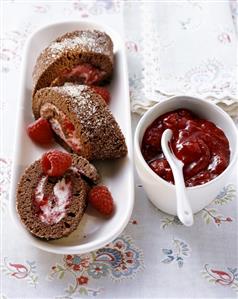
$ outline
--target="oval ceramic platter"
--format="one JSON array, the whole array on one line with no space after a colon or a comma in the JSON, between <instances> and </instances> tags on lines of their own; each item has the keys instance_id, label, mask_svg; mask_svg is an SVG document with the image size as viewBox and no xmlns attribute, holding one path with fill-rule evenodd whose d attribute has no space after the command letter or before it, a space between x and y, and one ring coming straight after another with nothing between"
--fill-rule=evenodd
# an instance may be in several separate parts
<instances>
[{"instance_id":1,"label":"oval ceramic platter","mask_svg":"<svg viewBox=\"0 0 238 299\"><path fill-rule=\"evenodd\" d=\"M11 200L10 204L12 217L17 225L23 238L29 241L35 246L46 251L62 254L79 254L86 253L104 246L115 238L123 231L129 220L133 209L134 199L133 164L131 130L130 107L128 83L128 78L124 43L118 34L111 29L102 25L89 22L80 22L68 22L52 24L42 28L33 34L29 39L25 48L22 69L21 85L18 116L16 130L16 137L15 150L11 188ZM42 50L49 45L49 43L59 36L71 31L85 29L95 29L106 32L112 39L114 46L114 53L115 61L113 78L109 88L111 95L110 109L120 126L125 137L128 150L128 154L125 158L115 161L100 162L96 164L102 178L102 183L106 184L110 190L114 199L116 208L115 213L110 219L105 219L94 212L92 208L88 207L77 229L67 237L58 240L46 241L37 238L30 234L22 224L16 210L16 192L17 184L22 173L27 166L37 159L41 157L42 153L53 147L43 148L34 144L26 134L26 127L34 120L32 115L31 106L32 76L32 72L36 59ZM60 148L56 143L53 148Z\"/></svg>"}]
</instances>

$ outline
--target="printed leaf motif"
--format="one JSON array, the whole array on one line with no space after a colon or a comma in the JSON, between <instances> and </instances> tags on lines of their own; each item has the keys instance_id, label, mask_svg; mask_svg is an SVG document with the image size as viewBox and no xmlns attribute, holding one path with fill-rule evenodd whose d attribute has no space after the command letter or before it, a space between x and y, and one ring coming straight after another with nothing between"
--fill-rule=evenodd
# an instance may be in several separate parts
<instances>
[{"instance_id":1,"label":"printed leaf motif","mask_svg":"<svg viewBox=\"0 0 238 299\"><path fill-rule=\"evenodd\" d=\"M231 184L223 188L223 190L221 191L213 202L214 204L218 205L222 205L227 204L236 198L236 189L234 185Z\"/></svg>"},{"instance_id":2,"label":"printed leaf motif","mask_svg":"<svg viewBox=\"0 0 238 299\"><path fill-rule=\"evenodd\" d=\"M79 290L79 293L82 295L87 295L88 293L87 289L83 287L82 286Z\"/></svg>"},{"instance_id":3,"label":"printed leaf motif","mask_svg":"<svg viewBox=\"0 0 238 299\"><path fill-rule=\"evenodd\" d=\"M161 228L164 229L171 225L182 225L182 224L177 216L173 216L169 217L168 216L164 218L161 221Z\"/></svg>"},{"instance_id":4,"label":"printed leaf motif","mask_svg":"<svg viewBox=\"0 0 238 299\"><path fill-rule=\"evenodd\" d=\"M59 274L58 278L61 279L64 277L64 271L60 271Z\"/></svg>"},{"instance_id":5,"label":"printed leaf motif","mask_svg":"<svg viewBox=\"0 0 238 299\"><path fill-rule=\"evenodd\" d=\"M170 249L162 249L163 253L167 255L170 254L172 254L173 251Z\"/></svg>"},{"instance_id":6,"label":"printed leaf motif","mask_svg":"<svg viewBox=\"0 0 238 299\"><path fill-rule=\"evenodd\" d=\"M170 256L169 257L163 260L162 261L162 262L167 264L168 263L172 262L174 258L175 257Z\"/></svg>"},{"instance_id":7,"label":"printed leaf motif","mask_svg":"<svg viewBox=\"0 0 238 299\"><path fill-rule=\"evenodd\" d=\"M66 290L67 293L69 294L73 294L74 293L74 289L75 289L73 285L71 284L69 284L67 289Z\"/></svg>"},{"instance_id":8,"label":"printed leaf motif","mask_svg":"<svg viewBox=\"0 0 238 299\"><path fill-rule=\"evenodd\" d=\"M187 258L189 255L190 248L189 247L184 241L178 239L174 239L172 244L173 246L173 248L167 249L162 249L163 254L167 255L165 256L167 257L160 262L162 262L166 264L173 263L171 262L176 262L179 268L183 268L182 267L184 264L184 258Z\"/></svg>"},{"instance_id":9,"label":"printed leaf motif","mask_svg":"<svg viewBox=\"0 0 238 299\"><path fill-rule=\"evenodd\" d=\"M59 271L64 271L64 269L61 265L57 264L56 265L56 269Z\"/></svg>"},{"instance_id":10,"label":"printed leaf motif","mask_svg":"<svg viewBox=\"0 0 238 299\"><path fill-rule=\"evenodd\" d=\"M211 278L207 280L210 282L215 283L215 279Z\"/></svg>"}]
</instances>

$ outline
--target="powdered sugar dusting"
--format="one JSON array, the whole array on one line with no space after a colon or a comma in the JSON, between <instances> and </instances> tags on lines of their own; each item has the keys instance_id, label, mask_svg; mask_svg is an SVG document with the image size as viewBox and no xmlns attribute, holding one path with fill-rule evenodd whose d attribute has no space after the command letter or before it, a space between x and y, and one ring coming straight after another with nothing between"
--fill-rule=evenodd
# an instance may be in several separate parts
<instances>
[{"instance_id":1,"label":"powdered sugar dusting","mask_svg":"<svg viewBox=\"0 0 238 299\"><path fill-rule=\"evenodd\" d=\"M108 46L109 37L105 34L105 33L94 30L90 31L91 30L86 30L84 31L76 31L71 34L69 34L68 38L67 36L62 38L62 41L60 38L56 41L52 42L49 47L50 52L55 53L55 54L64 52L66 50L75 49L79 47L83 48L87 51L89 51L93 50L94 52L101 53L107 55L111 55L111 52Z\"/></svg>"},{"instance_id":2,"label":"powdered sugar dusting","mask_svg":"<svg viewBox=\"0 0 238 299\"><path fill-rule=\"evenodd\" d=\"M106 121L104 117L93 117L94 113L96 115L98 110L101 107L97 101L93 100L92 99L92 93L90 88L86 86L82 85L70 84L66 84L62 87L58 87L58 88L61 92L66 94L71 97L71 101L73 105L75 112L77 115L81 115L80 120L80 122L83 126L84 122L90 129L90 127L95 129L102 126L102 124ZM93 133L93 130L90 130L91 133Z\"/></svg>"},{"instance_id":3,"label":"powdered sugar dusting","mask_svg":"<svg viewBox=\"0 0 238 299\"><path fill-rule=\"evenodd\" d=\"M75 98L80 97L81 93L85 90L85 86L83 85L78 85L71 83L66 83L64 86L59 88L59 90L62 94L62 92L70 96L71 97Z\"/></svg>"}]
</instances>

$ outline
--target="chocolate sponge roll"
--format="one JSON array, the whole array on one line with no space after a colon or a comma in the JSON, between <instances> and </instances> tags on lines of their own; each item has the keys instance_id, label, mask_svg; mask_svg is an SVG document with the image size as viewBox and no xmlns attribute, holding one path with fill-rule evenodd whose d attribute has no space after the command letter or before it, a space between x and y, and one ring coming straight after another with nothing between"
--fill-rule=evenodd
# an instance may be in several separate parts
<instances>
[{"instance_id":1,"label":"chocolate sponge roll","mask_svg":"<svg viewBox=\"0 0 238 299\"><path fill-rule=\"evenodd\" d=\"M81 156L75 154L70 155L72 156L74 162L72 166L71 167L74 171L80 173L78 174L82 175L82 178L85 179L91 183L96 184L100 181L100 177L98 172L94 165L92 164L86 159Z\"/></svg>"},{"instance_id":2,"label":"chocolate sponge roll","mask_svg":"<svg viewBox=\"0 0 238 299\"><path fill-rule=\"evenodd\" d=\"M115 119L111 113L102 97L93 91L91 87L83 85L75 85L71 84L60 87L52 87L41 89L34 95L32 108L35 118L43 117L49 120L53 129L57 136L58 142L68 150L76 153L84 157L89 160L109 159L120 158L127 154L127 149L124 137Z\"/></svg>"},{"instance_id":3,"label":"chocolate sponge roll","mask_svg":"<svg viewBox=\"0 0 238 299\"><path fill-rule=\"evenodd\" d=\"M33 72L33 96L38 89L51 86L59 86L64 84L64 82L77 82L83 84L99 84L105 81L108 81L112 75L113 67L113 44L110 37L106 33L95 30L84 30L82 31L75 31L59 37L43 50L36 62ZM85 76L78 76L77 71L79 66L83 66L83 69L79 68L81 73L86 66L87 72L90 72L90 67L92 67L95 74L94 78L88 78L88 83Z\"/></svg>"},{"instance_id":4,"label":"chocolate sponge roll","mask_svg":"<svg viewBox=\"0 0 238 299\"><path fill-rule=\"evenodd\" d=\"M22 222L29 231L37 237L49 240L52 239L56 239L67 236L76 229L84 213L86 206L86 198L90 187L81 176L79 172L83 171L91 180L98 180L98 173L94 166L84 159L76 155L72 155L73 162L71 168L61 177L48 177L43 174L41 169L40 160L36 161L26 169L19 182L16 197L17 195L17 210L20 216ZM70 187L68 193L60 193L62 188L67 191L65 187ZM61 198L57 203L56 196L61 194ZM64 200L67 200L66 204L62 199L62 195ZM46 198L48 198L48 201L46 205Z\"/></svg>"}]
</instances>

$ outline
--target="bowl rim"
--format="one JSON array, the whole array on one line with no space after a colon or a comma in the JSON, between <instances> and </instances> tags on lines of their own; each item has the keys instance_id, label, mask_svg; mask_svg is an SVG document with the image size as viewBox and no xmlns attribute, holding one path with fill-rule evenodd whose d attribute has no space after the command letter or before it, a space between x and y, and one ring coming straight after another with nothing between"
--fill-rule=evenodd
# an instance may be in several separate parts
<instances>
[{"instance_id":1,"label":"bowl rim","mask_svg":"<svg viewBox=\"0 0 238 299\"><path fill-rule=\"evenodd\" d=\"M238 156L238 131L233 121L229 115L221 108L215 104L207 101L207 100L192 96L186 95L180 95L178 96L173 96L163 101L156 104L147 111L141 118L138 123L135 131L134 140L134 156L138 158L144 169L156 182L164 184L169 187L175 190L175 186L163 179L158 175L149 167L144 158L141 152L139 141L139 137L140 133L144 128L145 123L150 117L152 113L160 107L166 105L171 100L177 101L182 98L185 98L190 101L196 101L202 103L202 105L207 105L211 107L217 112L225 119L226 119L229 124L231 129L235 132L236 136L235 145L232 158L229 163L225 170L213 179L204 184L190 187L186 187L186 189L191 190L196 190L208 187L224 176L230 171L232 171L232 169L237 160ZM156 118L151 121L151 123L158 117L163 114L158 114Z\"/></svg>"}]
</instances>

